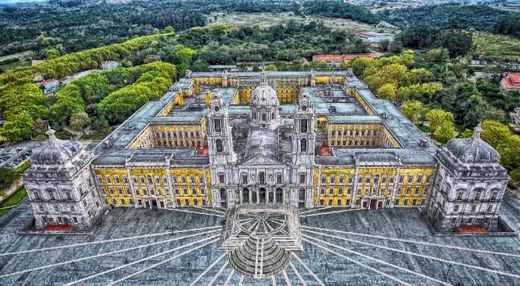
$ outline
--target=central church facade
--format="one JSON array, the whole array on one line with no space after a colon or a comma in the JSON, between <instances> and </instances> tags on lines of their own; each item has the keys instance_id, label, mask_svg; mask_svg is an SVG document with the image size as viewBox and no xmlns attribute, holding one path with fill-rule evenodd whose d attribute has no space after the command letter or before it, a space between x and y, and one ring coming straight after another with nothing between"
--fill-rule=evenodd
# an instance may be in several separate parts
<instances>
[{"instance_id":1,"label":"central church facade","mask_svg":"<svg viewBox=\"0 0 520 286\"><path fill-rule=\"evenodd\" d=\"M236 122L235 129L231 126L227 107L219 96L217 92L213 93L208 117L209 123L208 128L209 158L212 177L214 205L226 208L238 204L248 203L259 204L289 204L301 207L312 207L313 203L313 175L316 139L314 110L307 94L301 94L296 104L296 111L292 120L282 120L279 110L280 106L276 91L268 85L267 80L264 76L259 86L251 93L250 116ZM235 148L233 141L246 141L244 148Z\"/></svg>"}]
</instances>

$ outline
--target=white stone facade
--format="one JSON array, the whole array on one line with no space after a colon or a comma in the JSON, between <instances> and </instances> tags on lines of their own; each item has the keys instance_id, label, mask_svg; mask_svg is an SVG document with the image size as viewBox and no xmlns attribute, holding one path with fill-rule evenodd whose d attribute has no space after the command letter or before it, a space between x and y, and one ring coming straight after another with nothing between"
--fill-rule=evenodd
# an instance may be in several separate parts
<instances>
[{"instance_id":1,"label":"white stone facade","mask_svg":"<svg viewBox=\"0 0 520 286\"><path fill-rule=\"evenodd\" d=\"M51 129L48 133L49 139L44 145L34 151L32 159L32 165L28 170L24 182L34 214L34 228L40 231L52 226L68 226L76 230L89 230L98 219L104 208L103 202L96 188L90 167L93 156L82 149L81 145L77 142L58 140Z\"/></svg>"}]
</instances>

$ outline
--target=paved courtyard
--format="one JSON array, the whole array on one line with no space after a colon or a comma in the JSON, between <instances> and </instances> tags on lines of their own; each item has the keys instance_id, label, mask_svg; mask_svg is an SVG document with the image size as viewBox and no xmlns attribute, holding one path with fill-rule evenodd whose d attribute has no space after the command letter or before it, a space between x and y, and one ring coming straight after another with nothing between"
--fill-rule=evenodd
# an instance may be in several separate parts
<instances>
[{"instance_id":1,"label":"paved courtyard","mask_svg":"<svg viewBox=\"0 0 520 286\"><path fill-rule=\"evenodd\" d=\"M105 285L113 283L124 285L207 285L324 285L393 285L400 284L423 285L520 285L520 239L516 236L485 236L457 237L433 236L417 209L352 210L338 209L304 210L300 214L303 251L295 251L290 263L282 273L265 280L256 280L242 276L231 268L224 251L219 249L220 229L224 225L223 210L197 210L175 211L171 210L113 209L93 234L85 235L26 235L18 233L32 216L28 203L24 203L0 219L0 285L65 285L69 283L84 285ZM507 198L503 208L503 218L513 228L520 226L520 199Z\"/></svg>"}]
</instances>

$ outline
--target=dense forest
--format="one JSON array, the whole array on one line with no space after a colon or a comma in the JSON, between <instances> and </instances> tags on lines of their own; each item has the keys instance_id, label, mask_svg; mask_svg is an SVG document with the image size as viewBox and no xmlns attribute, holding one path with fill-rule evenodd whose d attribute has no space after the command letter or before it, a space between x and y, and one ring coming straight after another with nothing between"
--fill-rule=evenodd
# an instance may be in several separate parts
<instances>
[{"instance_id":1,"label":"dense forest","mask_svg":"<svg viewBox=\"0 0 520 286\"><path fill-rule=\"evenodd\" d=\"M293 2L239 0L235 1L223 0L202 0L184 1L180 0L146 1L136 0L126 3L111 4L104 2L93 4L88 1L55 1L49 6L37 6L20 9L11 7L0 8L0 29L2 33L0 40L0 56L30 50L38 51L37 58L44 58L105 45L111 43L120 42L133 36L150 34L170 26L178 31L197 26L204 26L206 22L206 16L215 11L234 12L292 12L303 17L307 14L351 19L368 23L377 23L377 17L366 10L355 5L345 4L340 1L314 1L301 3Z\"/></svg>"},{"instance_id":2,"label":"dense forest","mask_svg":"<svg viewBox=\"0 0 520 286\"><path fill-rule=\"evenodd\" d=\"M303 24L289 21L286 25L277 25L264 29L256 27L214 26L193 29L179 35L178 43L197 49L198 57L192 69L197 70L205 70L208 64L230 64L243 61L269 61L300 62L303 57L310 58L317 53L342 53L352 45L347 34L341 31L333 30L317 22L312 22L308 24ZM301 66L292 66L293 69L301 69Z\"/></svg>"},{"instance_id":3,"label":"dense forest","mask_svg":"<svg viewBox=\"0 0 520 286\"><path fill-rule=\"evenodd\" d=\"M27 139L42 133L36 127L35 122L48 121L58 130L67 126L79 130L89 126L98 131L105 129L110 125L118 124L148 100L156 99L165 91L177 74L183 75L188 68L195 70L206 70L209 64L227 64L239 61L273 61L271 69L283 69L298 70L312 68L320 68L321 64L308 64L301 59L305 57L309 58L315 53L339 53L353 45L345 32L333 30L317 22L306 24L289 22L285 25L278 25L265 29L257 27L241 27L220 25L193 28L177 35L166 33L140 37L125 42L68 54L44 61L38 65L10 70L0 74L0 108L6 121L0 133L10 140ZM36 77L47 79L61 79L81 71L98 68L103 61L114 60L122 63L123 67L107 72L97 72L74 81L61 88L54 94L44 96L42 90L33 82ZM173 68L167 64L175 64Z\"/></svg>"},{"instance_id":4,"label":"dense forest","mask_svg":"<svg viewBox=\"0 0 520 286\"><path fill-rule=\"evenodd\" d=\"M411 28L421 26L425 26L437 29L472 29L510 35L520 37L520 13L516 13L503 10L494 9L484 5L443 4L445 5L421 6L423 7L392 10L388 10L382 13L381 17L387 21L404 28Z\"/></svg>"}]
</instances>

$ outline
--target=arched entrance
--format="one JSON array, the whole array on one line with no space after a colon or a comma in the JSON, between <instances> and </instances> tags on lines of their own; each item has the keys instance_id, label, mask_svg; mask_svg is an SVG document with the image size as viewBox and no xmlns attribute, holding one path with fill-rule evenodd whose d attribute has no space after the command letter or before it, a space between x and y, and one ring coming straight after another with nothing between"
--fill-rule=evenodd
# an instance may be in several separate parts
<instances>
[{"instance_id":1,"label":"arched entrance","mask_svg":"<svg viewBox=\"0 0 520 286\"><path fill-rule=\"evenodd\" d=\"M251 203L256 204L254 203L258 203L258 198L257 194L258 195L256 191L253 191L251 194L252 200L251 198Z\"/></svg>"},{"instance_id":2,"label":"arched entrance","mask_svg":"<svg viewBox=\"0 0 520 286\"><path fill-rule=\"evenodd\" d=\"M220 193L221 207L223 208L227 208L227 193L225 189L223 188L221 188L219 192Z\"/></svg>"},{"instance_id":3,"label":"arched entrance","mask_svg":"<svg viewBox=\"0 0 520 286\"><path fill-rule=\"evenodd\" d=\"M283 190L281 188L277 188L275 192L275 203L282 204L283 204Z\"/></svg>"},{"instance_id":4,"label":"arched entrance","mask_svg":"<svg viewBox=\"0 0 520 286\"><path fill-rule=\"evenodd\" d=\"M259 191L259 203L264 204L266 203L266 189L264 188L260 188Z\"/></svg>"}]
</instances>

